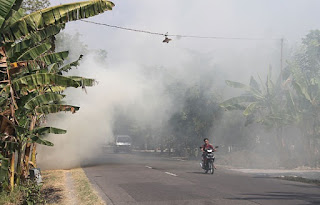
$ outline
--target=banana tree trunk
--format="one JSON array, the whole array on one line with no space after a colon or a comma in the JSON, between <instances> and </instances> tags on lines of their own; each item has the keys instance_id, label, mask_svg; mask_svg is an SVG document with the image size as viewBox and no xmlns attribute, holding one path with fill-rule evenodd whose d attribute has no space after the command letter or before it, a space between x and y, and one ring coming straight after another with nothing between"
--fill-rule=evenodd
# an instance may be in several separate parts
<instances>
[{"instance_id":1,"label":"banana tree trunk","mask_svg":"<svg viewBox=\"0 0 320 205\"><path fill-rule=\"evenodd\" d=\"M17 175L16 184L18 185L20 184L20 180L22 168L21 169L22 154L22 147L23 146L19 145L18 152L17 167Z\"/></svg>"},{"instance_id":2,"label":"banana tree trunk","mask_svg":"<svg viewBox=\"0 0 320 205\"><path fill-rule=\"evenodd\" d=\"M10 166L10 191L12 191L14 187L14 182L15 166L15 153L13 152L11 153Z\"/></svg>"},{"instance_id":3,"label":"banana tree trunk","mask_svg":"<svg viewBox=\"0 0 320 205\"><path fill-rule=\"evenodd\" d=\"M36 143L33 143L32 149L33 147L32 152L31 160L32 162L34 167L36 168L37 167L36 162Z\"/></svg>"},{"instance_id":4,"label":"banana tree trunk","mask_svg":"<svg viewBox=\"0 0 320 205\"><path fill-rule=\"evenodd\" d=\"M26 146L24 160L24 171L23 175L25 175L22 177L26 178L29 172L29 163L31 148L32 144L28 142ZM34 129L36 121L36 116L32 116L32 118L30 126L30 131Z\"/></svg>"}]
</instances>

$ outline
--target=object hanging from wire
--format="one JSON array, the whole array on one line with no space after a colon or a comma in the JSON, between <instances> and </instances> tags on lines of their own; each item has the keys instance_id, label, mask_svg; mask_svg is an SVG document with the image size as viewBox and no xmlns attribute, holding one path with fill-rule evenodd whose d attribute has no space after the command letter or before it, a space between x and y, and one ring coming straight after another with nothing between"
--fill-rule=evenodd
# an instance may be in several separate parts
<instances>
[{"instance_id":1,"label":"object hanging from wire","mask_svg":"<svg viewBox=\"0 0 320 205\"><path fill-rule=\"evenodd\" d=\"M169 41L173 40L169 38L168 37L168 31L165 35L165 39L161 42L165 43L169 43Z\"/></svg>"}]
</instances>

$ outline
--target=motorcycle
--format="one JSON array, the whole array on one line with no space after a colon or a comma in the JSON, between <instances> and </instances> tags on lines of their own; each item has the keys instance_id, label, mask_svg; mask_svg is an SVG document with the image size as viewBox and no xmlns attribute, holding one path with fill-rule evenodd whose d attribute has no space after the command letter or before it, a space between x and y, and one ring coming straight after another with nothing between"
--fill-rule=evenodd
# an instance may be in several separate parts
<instances>
[{"instance_id":1,"label":"motorcycle","mask_svg":"<svg viewBox=\"0 0 320 205\"><path fill-rule=\"evenodd\" d=\"M214 169L215 169L214 165L214 161L215 157L213 153L216 150L212 149L209 149L205 150L203 159L203 163L204 164L200 163L203 170L204 169L206 174L207 172L208 174L208 172L212 174L214 173ZM219 147L217 146L215 146L215 149Z\"/></svg>"}]
</instances>

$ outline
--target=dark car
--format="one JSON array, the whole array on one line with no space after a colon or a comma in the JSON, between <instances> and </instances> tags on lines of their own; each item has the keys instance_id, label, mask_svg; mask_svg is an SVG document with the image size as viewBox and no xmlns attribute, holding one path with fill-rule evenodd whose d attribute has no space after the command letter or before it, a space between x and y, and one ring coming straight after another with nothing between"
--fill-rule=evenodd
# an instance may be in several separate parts
<instances>
[{"instance_id":1,"label":"dark car","mask_svg":"<svg viewBox=\"0 0 320 205\"><path fill-rule=\"evenodd\" d=\"M130 136L126 135L117 135L115 138L115 142L114 151L115 153L122 152L131 152L132 150L132 140Z\"/></svg>"}]
</instances>

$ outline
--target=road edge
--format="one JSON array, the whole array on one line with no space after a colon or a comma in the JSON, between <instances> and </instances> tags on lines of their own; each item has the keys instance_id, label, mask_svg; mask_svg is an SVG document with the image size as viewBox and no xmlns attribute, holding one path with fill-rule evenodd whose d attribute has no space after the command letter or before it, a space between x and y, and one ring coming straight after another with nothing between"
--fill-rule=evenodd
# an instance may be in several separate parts
<instances>
[{"instance_id":1,"label":"road edge","mask_svg":"<svg viewBox=\"0 0 320 205\"><path fill-rule=\"evenodd\" d=\"M85 170L85 169L82 168L85 174L92 186L99 195L101 198L101 199L105 201L107 205L114 205L112 201L103 191L94 179L94 178L88 176Z\"/></svg>"}]
</instances>

